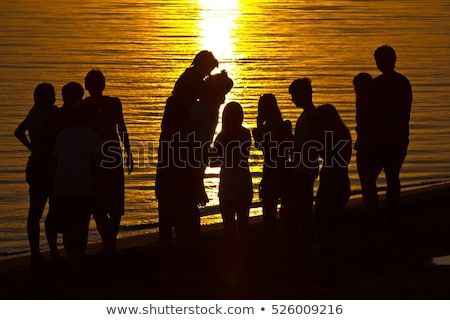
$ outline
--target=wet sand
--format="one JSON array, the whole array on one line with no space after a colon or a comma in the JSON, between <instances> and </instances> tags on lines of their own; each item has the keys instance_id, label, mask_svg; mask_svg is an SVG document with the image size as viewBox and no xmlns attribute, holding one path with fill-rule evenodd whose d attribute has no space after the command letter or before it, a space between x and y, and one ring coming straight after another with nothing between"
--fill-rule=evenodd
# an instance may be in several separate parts
<instances>
[{"instance_id":1,"label":"wet sand","mask_svg":"<svg viewBox=\"0 0 450 320\"><path fill-rule=\"evenodd\" d=\"M341 236L342 242L342 283L335 287L325 286L320 282L322 271L318 246L313 247L313 271L307 282L301 278L296 269L292 267L288 253L283 247L273 248L265 240L261 217L252 218L250 228L252 243L247 267L239 271L231 271L225 266L229 265L224 257L222 225L205 226L202 233L203 261L195 270L182 269L168 274L161 274L156 233L120 239L119 243L120 253L117 257L108 259L92 256L81 269L73 270L51 266L44 270L32 271L28 268L28 255L0 259L0 298L5 299L226 299L450 299L450 265L434 264L433 257L450 255L450 182L403 190L399 210L391 226L368 226L360 199L350 200L342 220ZM88 252L92 254L99 250L99 245L90 245Z\"/></svg>"}]
</instances>

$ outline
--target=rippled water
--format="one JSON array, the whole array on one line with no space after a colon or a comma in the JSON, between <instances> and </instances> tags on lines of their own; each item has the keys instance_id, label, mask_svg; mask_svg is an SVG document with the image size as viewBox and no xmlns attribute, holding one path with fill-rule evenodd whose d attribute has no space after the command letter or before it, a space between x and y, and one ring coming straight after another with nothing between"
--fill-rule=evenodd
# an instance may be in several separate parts
<instances>
[{"instance_id":1,"label":"rippled water","mask_svg":"<svg viewBox=\"0 0 450 320\"><path fill-rule=\"evenodd\" d=\"M34 87L40 82L51 82L58 91L58 105L62 104L60 90L69 81L83 82L84 76L91 68L100 68L108 79L105 94L121 97L137 163L136 171L126 178L126 213L121 234L146 230L157 221L157 204L154 194L155 150L164 103L180 73L189 65L195 53L202 49L212 50L220 62L220 69L227 69L235 84L226 101L236 100L244 106L246 127L255 127L256 107L259 94L271 92L276 95L284 116L295 123L300 111L293 107L287 89L293 79L306 76L312 79L315 104L334 103L354 135L354 99L352 77L363 70L378 75L372 56L375 48L386 43L395 47L398 57L397 70L409 78L413 86L414 98L411 120L411 145L402 173L402 183L406 185L450 178L449 114L450 88L450 5L448 1L325 1L312 5L311 1L201 0L123 0L119 1L95 0L76 2L65 0L56 2L25 0L0 2L0 114L3 124L0 128L1 173L0 253L27 251L25 227L28 202L27 186L24 180L24 169L28 153L12 134L31 106ZM211 201L205 211L214 213L217 202L217 171L208 170L207 186ZM253 149L251 159L255 188L260 178L262 156ZM352 189L356 193L360 188L353 161L351 169ZM93 231L91 241L97 238Z\"/></svg>"}]
</instances>

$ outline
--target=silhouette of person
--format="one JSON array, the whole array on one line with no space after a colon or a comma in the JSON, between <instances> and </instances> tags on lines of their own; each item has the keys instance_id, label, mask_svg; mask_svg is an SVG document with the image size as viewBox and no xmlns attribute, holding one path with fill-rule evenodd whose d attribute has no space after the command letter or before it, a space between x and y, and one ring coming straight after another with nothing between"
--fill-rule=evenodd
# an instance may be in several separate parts
<instances>
[{"instance_id":1,"label":"silhouette of person","mask_svg":"<svg viewBox=\"0 0 450 320\"><path fill-rule=\"evenodd\" d=\"M208 163L208 151L211 145L218 121L220 105L224 103L226 94L230 91L233 85L233 81L228 76L224 69L221 73L212 75L207 78L200 93L199 101L195 102L190 113L190 118L195 134L195 141L198 145L193 147L198 154L194 159L201 160L201 165L197 168L201 170L194 170L197 176L192 179L198 181L198 197L196 197L197 203L203 205L209 201L204 187L203 180L204 172Z\"/></svg>"},{"instance_id":2,"label":"silhouette of person","mask_svg":"<svg viewBox=\"0 0 450 320\"><path fill-rule=\"evenodd\" d=\"M74 82L70 82L65 85L62 88L63 105L58 109L57 116L57 131L58 133L65 128L70 125L72 115L76 106L81 103L84 95L84 91L83 87L80 83Z\"/></svg>"},{"instance_id":3,"label":"silhouette of person","mask_svg":"<svg viewBox=\"0 0 450 320\"><path fill-rule=\"evenodd\" d=\"M292 147L293 138L292 129L292 123L288 120L283 120L276 98L273 94L264 94L259 97L258 105L257 126L252 132L256 148L263 151L264 161L262 177L259 188L259 195L262 202L263 216L266 235L271 244L275 245L277 241L277 215L279 199L281 198L283 182L285 178L286 163L289 159L289 151Z\"/></svg>"},{"instance_id":4,"label":"silhouette of person","mask_svg":"<svg viewBox=\"0 0 450 320\"><path fill-rule=\"evenodd\" d=\"M54 179L54 213L62 230L64 247L69 260L73 267L77 268L82 261L88 240L89 223L94 205L94 198L98 185L96 179L100 168L102 141L101 137L89 127L89 115L88 104L78 104L72 109L71 120L67 123L67 127L58 134L53 152L53 159L55 175ZM80 103L83 97L78 95Z\"/></svg>"},{"instance_id":5,"label":"silhouette of person","mask_svg":"<svg viewBox=\"0 0 450 320\"><path fill-rule=\"evenodd\" d=\"M320 181L315 202L315 217L318 233L318 238L325 269L324 284L331 285L337 285L340 281L340 250L339 223L350 195L350 182L348 174L348 167L352 152L351 134L343 122L334 106L330 104L318 106L314 115L314 121L313 132L314 140L318 142L320 147L318 154L322 160L322 164L320 172Z\"/></svg>"},{"instance_id":6,"label":"silhouette of person","mask_svg":"<svg viewBox=\"0 0 450 320\"><path fill-rule=\"evenodd\" d=\"M196 54L191 65L182 73L176 82L172 93L167 100L161 125L161 134L163 139L171 140L173 134L181 132L192 131L188 121L185 120L189 118L189 113L194 103L200 97L200 93L204 84L205 78L209 76L212 70L218 67L218 61L210 51L203 50Z\"/></svg>"},{"instance_id":7,"label":"silhouette of person","mask_svg":"<svg viewBox=\"0 0 450 320\"><path fill-rule=\"evenodd\" d=\"M78 83L74 82L70 82L62 87L63 106L57 110L54 119L55 135L56 135L68 126L69 126L74 108L77 105L81 103L84 93L83 87ZM45 223L46 230L54 230L61 231L61 225L64 223L57 214L56 210L53 209L56 205L54 200L50 201L50 208ZM56 254L51 254L51 261L57 264L66 265L67 261L58 254L57 241L57 233L51 232L47 233L47 237L54 237L53 239L49 239L50 252L54 252ZM51 166L52 182L54 182L54 163L52 162ZM49 198L54 199L54 191Z\"/></svg>"},{"instance_id":8,"label":"silhouette of person","mask_svg":"<svg viewBox=\"0 0 450 320\"><path fill-rule=\"evenodd\" d=\"M373 79L374 93L374 102L373 121L377 124L372 133L373 141L373 147L368 150L358 150L358 163L364 163L364 167L360 169L360 178L365 206L369 214L373 215L377 213L378 207L376 181L383 168L385 173L387 186L386 199L387 197L388 210L386 218L389 219L395 210L400 196L400 183L399 174L406 155L409 142L409 124L412 100L412 90L409 80L401 74L395 71L396 53L392 47L385 45L376 49L374 55L377 67L383 73Z\"/></svg>"},{"instance_id":9,"label":"silhouette of person","mask_svg":"<svg viewBox=\"0 0 450 320\"><path fill-rule=\"evenodd\" d=\"M376 148L376 137L371 136L374 134L376 125L373 121L372 115L375 111L374 83L372 77L369 73L361 72L354 77L353 84L356 97L356 127L357 139L354 148L354 150Z\"/></svg>"},{"instance_id":10,"label":"silhouette of person","mask_svg":"<svg viewBox=\"0 0 450 320\"><path fill-rule=\"evenodd\" d=\"M55 105L55 91L53 85L46 83L41 83L34 89L34 104L26 117L19 125L15 131L15 135L21 143L31 151L26 168L26 180L29 185L29 194L30 202L27 220L27 231L31 254L30 265L32 269L38 269L42 267L45 262L45 258L41 255L39 242L40 238L40 222L47 200L51 203L51 198L52 186L50 173L51 163L51 154L55 139L55 132L54 121L57 108ZM57 232L49 223L46 227L46 233L49 246L51 259L59 257L56 240L57 240ZM52 206L49 203L49 212Z\"/></svg>"},{"instance_id":11,"label":"silhouette of person","mask_svg":"<svg viewBox=\"0 0 450 320\"><path fill-rule=\"evenodd\" d=\"M214 149L217 150L218 161L215 165L220 165L219 201L219 205L224 225L225 241L227 252L233 256L239 253L245 254L248 248L249 240L248 229L249 211L253 196L252 182L251 175L248 164L251 144L251 136L250 131L242 126L244 115L241 105L236 102L230 102L225 107L222 114L222 130L218 135L214 143Z\"/></svg>"},{"instance_id":12,"label":"silhouette of person","mask_svg":"<svg viewBox=\"0 0 450 320\"><path fill-rule=\"evenodd\" d=\"M374 83L372 76L368 73L363 72L358 74L354 77L353 82L356 99L356 127L357 139L355 143L357 169L362 188L363 199L366 211L372 215L375 214L378 206L377 201L377 193L376 180L379 173L376 165L374 167L374 158L379 150L378 123L377 119L379 118L380 110L377 108Z\"/></svg>"},{"instance_id":13,"label":"silhouette of person","mask_svg":"<svg viewBox=\"0 0 450 320\"><path fill-rule=\"evenodd\" d=\"M161 124L161 131L158 150L158 161L155 185L155 193L158 200L159 224L159 240L161 252L161 270L165 271L174 266L171 260L172 236L172 229L175 229L177 244L182 254L181 263L192 265L197 255L200 244L200 215L198 207L198 188L192 188L193 180L197 175L197 171L191 167L193 154L190 155L188 150L192 151L193 141L187 140L193 138L193 126L190 120L190 114L193 104L198 100L206 78L210 75L211 71L218 66L218 62L210 51L203 50L197 53L191 65L180 76L176 82L171 95L167 99Z\"/></svg>"},{"instance_id":14,"label":"silhouette of person","mask_svg":"<svg viewBox=\"0 0 450 320\"><path fill-rule=\"evenodd\" d=\"M126 164L129 175L133 170L133 161L128 134L124 119L120 98L103 95L103 91L106 83L103 73L99 70L94 69L88 72L85 78L85 87L91 96L84 99L83 104L89 109L89 125L101 138L103 142L100 181L101 185L99 194L96 201L95 209L93 214L97 228L102 240L102 249L101 254L112 255L116 254L116 241L119 230L121 219L124 214L124 180L123 157L120 142L122 141L124 149L127 153Z\"/></svg>"},{"instance_id":15,"label":"silhouette of person","mask_svg":"<svg viewBox=\"0 0 450 320\"><path fill-rule=\"evenodd\" d=\"M287 179L282 197L281 216L287 229L288 243L292 254L293 262L299 269L299 276L307 281L311 266L311 254L313 235L313 190L314 182L318 174L318 162L316 148L317 147L312 140L312 131L314 123L314 117L315 107L312 100L312 88L310 79L306 78L293 80L289 88L289 92L295 105L303 110L297 121L294 133L294 147L292 153L292 159L287 168Z\"/></svg>"}]
</instances>

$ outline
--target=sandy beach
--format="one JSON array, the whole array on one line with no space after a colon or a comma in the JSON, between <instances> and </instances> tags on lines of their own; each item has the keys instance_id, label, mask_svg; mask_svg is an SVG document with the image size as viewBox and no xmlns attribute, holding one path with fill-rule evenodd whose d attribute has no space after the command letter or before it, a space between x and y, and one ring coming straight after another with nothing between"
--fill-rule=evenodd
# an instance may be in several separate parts
<instances>
[{"instance_id":1,"label":"sandy beach","mask_svg":"<svg viewBox=\"0 0 450 320\"><path fill-rule=\"evenodd\" d=\"M391 226L368 227L360 198L351 200L342 219L341 237L342 241L342 262L343 280L341 285L331 288L320 284L321 263L317 245L313 249L313 272L308 285L298 279L296 272L289 262L289 256L282 246L273 249L265 240L261 217L252 218L250 230L252 242L247 269L232 273L225 266L222 225L204 226L202 234L203 254L204 260L196 272L183 270L167 275L160 274L157 233L119 239L120 255L111 260L92 255L83 267L75 271L64 268L50 267L44 270L32 271L28 268L28 255L0 259L0 298L5 299L225 299L450 299L450 258L447 265L434 258L450 255L450 183L439 183L403 190L399 210ZM98 245L90 245L87 253L92 254L99 250Z\"/></svg>"}]
</instances>

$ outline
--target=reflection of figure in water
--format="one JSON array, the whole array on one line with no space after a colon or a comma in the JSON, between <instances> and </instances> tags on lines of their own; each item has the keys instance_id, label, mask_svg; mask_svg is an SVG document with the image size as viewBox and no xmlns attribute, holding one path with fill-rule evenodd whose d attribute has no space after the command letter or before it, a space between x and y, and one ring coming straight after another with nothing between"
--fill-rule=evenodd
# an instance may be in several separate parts
<instances>
[{"instance_id":1,"label":"reflection of figure in water","mask_svg":"<svg viewBox=\"0 0 450 320\"><path fill-rule=\"evenodd\" d=\"M27 224L27 230L31 253L31 268L36 269L42 266L44 259L40 253L39 241L40 239L40 221L48 198L51 203L51 196L52 186L50 174L51 160L51 154L54 143L55 136L54 119L57 108L54 104L55 102L55 91L53 86L47 83L41 83L36 88L34 92L34 105L15 131L15 135L31 152L26 169L26 179L29 185L30 204L28 213ZM49 246L51 258L59 258L56 242L57 238L57 233L52 223L46 223L46 233ZM47 219L51 216L51 205ZM28 136L25 134L28 130Z\"/></svg>"},{"instance_id":2,"label":"reflection of figure in water","mask_svg":"<svg viewBox=\"0 0 450 320\"><path fill-rule=\"evenodd\" d=\"M233 85L233 81L228 77L226 71L209 76L205 81L200 94L199 100L195 102L190 113L190 118L195 134L195 141L200 143L201 148L195 147L195 152L197 152L195 159L202 162L199 170L195 170L198 174L198 194L197 203L204 204L209 201L204 187L203 180L204 171L208 163L208 152L217 126L219 115L219 107L225 100L225 96L231 89Z\"/></svg>"},{"instance_id":3,"label":"reflection of figure in water","mask_svg":"<svg viewBox=\"0 0 450 320\"><path fill-rule=\"evenodd\" d=\"M172 243L172 229L175 229L178 244L182 250L184 262L191 260L198 252L200 244L200 216L198 206L198 191L192 188L193 180L198 172L189 167L187 150L189 146L187 142L189 135L193 131L192 124L189 119L192 106L198 99L206 78L210 75L211 71L218 66L218 62L210 51L201 51L195 57L190 67L186 69L176 82L171 96L167 99L161 126L161 132L158 151L158 162L155 186L155 192L158 200L159 222L159 238L161 250L161 266L164 270L171 265L170 259Z\"/></svg>"},{"instance_id":4,"label":"reflection of figure in water","mask_svg":"<svg viewBox=\"0 0 450 320\"><path fill-rule=\"evenodd\" d=\"M318 107L315 112L314 119L315 126L313 130L314 140L320 144L319 155L322 159L322 166L320 172L320 182L316 197L315 206L315 219L317 224L318 236L321 251L325 269L325 278L324 280L327 285L334 285L338 283L340 279L340 249L339 222L350 195L350 182L348 174L348 167L350 160L352 151L351 136L349 131L343 122L334 106L327 104Z\"/></svg>"},{"instance_id":5,"label":"reflection of figure in water","mask_svg":"<svg viewBox=\"0 0 450 320\"><path fill-rule=\"evenodd\" d=\"M249 169L248 162L251 144L251 136L250 131L242 126L244 116L242 108L240 104L236 102L230 102L225 107L222 114L222 129L215 140L214 147L217 153L221 167L219 189L219 204L224 225L225 239L228 253L233 254L230 259L240 250L244 255L248 245L248 223L250 207L253 195L251 174Z\"/></svg>"},{"instance_id":6,"label":"reflection of figure in water","mask_svg":"<svg viewBox=\"0 0 450 320\"><path fill-rule=\"evenodd\" d=\"M105 78L101 71L97 70L92 70L85 76L85 86L91 96L83 100L83 104L89 106L90 120L90 125L95 132L102 138L103 144L102 150L103 158L101 164L101 189L94 212L94 218L101 237L103 246L102 253L109 254L114 254L116 251L116 239L118 234L121 218L124 213L124 178L123 161L120 141L122 141L127 155L126 165L127 165L129 175L133 169L133 160L127 131L123 115L121 102L119 98L111 97L103 95L103 91L105 87Z\"/></svg>"},{"instance_id":7,"label":"reflection of figure in water","mask_svg":"<svg viewBox=\"0 0 450 320\"><path fill-rule=\"evenodd\" d=\"M262 203L265 230L269 240L272 244L276 244L277 232L277 208L282 189L283 180L285 177L286 162L289 157L289 149L293 140L292 125L289 120L283 120L276 98L273 94L263 94L259 99L258 106L257 127L252 132L256 147L263 151L264 159L263 174L259 189L259 193Z\"/></svg>"},{"instance_id":8,"label":"reflection of figure in water","mask_svg":"<svg viewBox=\"0 0 450 320\"><path fill-rule=\"evenodd\" d=\"M53 152L55 170L54 191L54 214L58 222L59 227L63 234L63 241L66 253L70 262L76 266L81 262L87 245L89 224L92 211L96 184L94 180L96 174L99 170L101 155L102 140L99 135L89 128L88 110L86 105L78 105L72 110L71 119L66 128L58 134ZM82 94L79 98L81 102Z\"/></svg>"},{"instance_id":9,"label":"reflection of figure in water","mask_svg":"<svg viewBox=\"0 0 450 320\"><path fill-rule=\"evenodd\" d=\"M282 201L281 216L287 228L289 245L294 263L300 268L300 276L307 276L311 267L311 254L313 235L313 188L314 182L318 174L318 163L316 153L310 150L313 146L311 143L315 107L312 100L312 89L310 80L307 78L301 78L293 81L289 88L292 100L297 107L304 109L297 121L294 134L294 147L292 155L292 162L288 165L293 167L287 169L288 180L286 184L286 189L283 193Z\"/></svg>"},{"instance_id":10,"label":"reflection of figure in water","mask_svg":"<svg viewBox=\"0 0 450 320\"><path fill-rule=\"evenodd\" d=\"M376 125L371 135L376 138L372 143L374 147L367 151L363 150L358 151L359 172L365 205L370 214L374 214L378 211L376 181L382 169L384 169L387 185L388 218L396 208L400 194L400 184L399 173L406 155L409 142L409 125L412 97L412 91L410 83L406 77L394 70L396 59L396 54L393 48L385 45L376 49L374 54L377 67L382 73L373 80L374 90L374 111L372 120Z\"/></svg>"}]
</instances>

